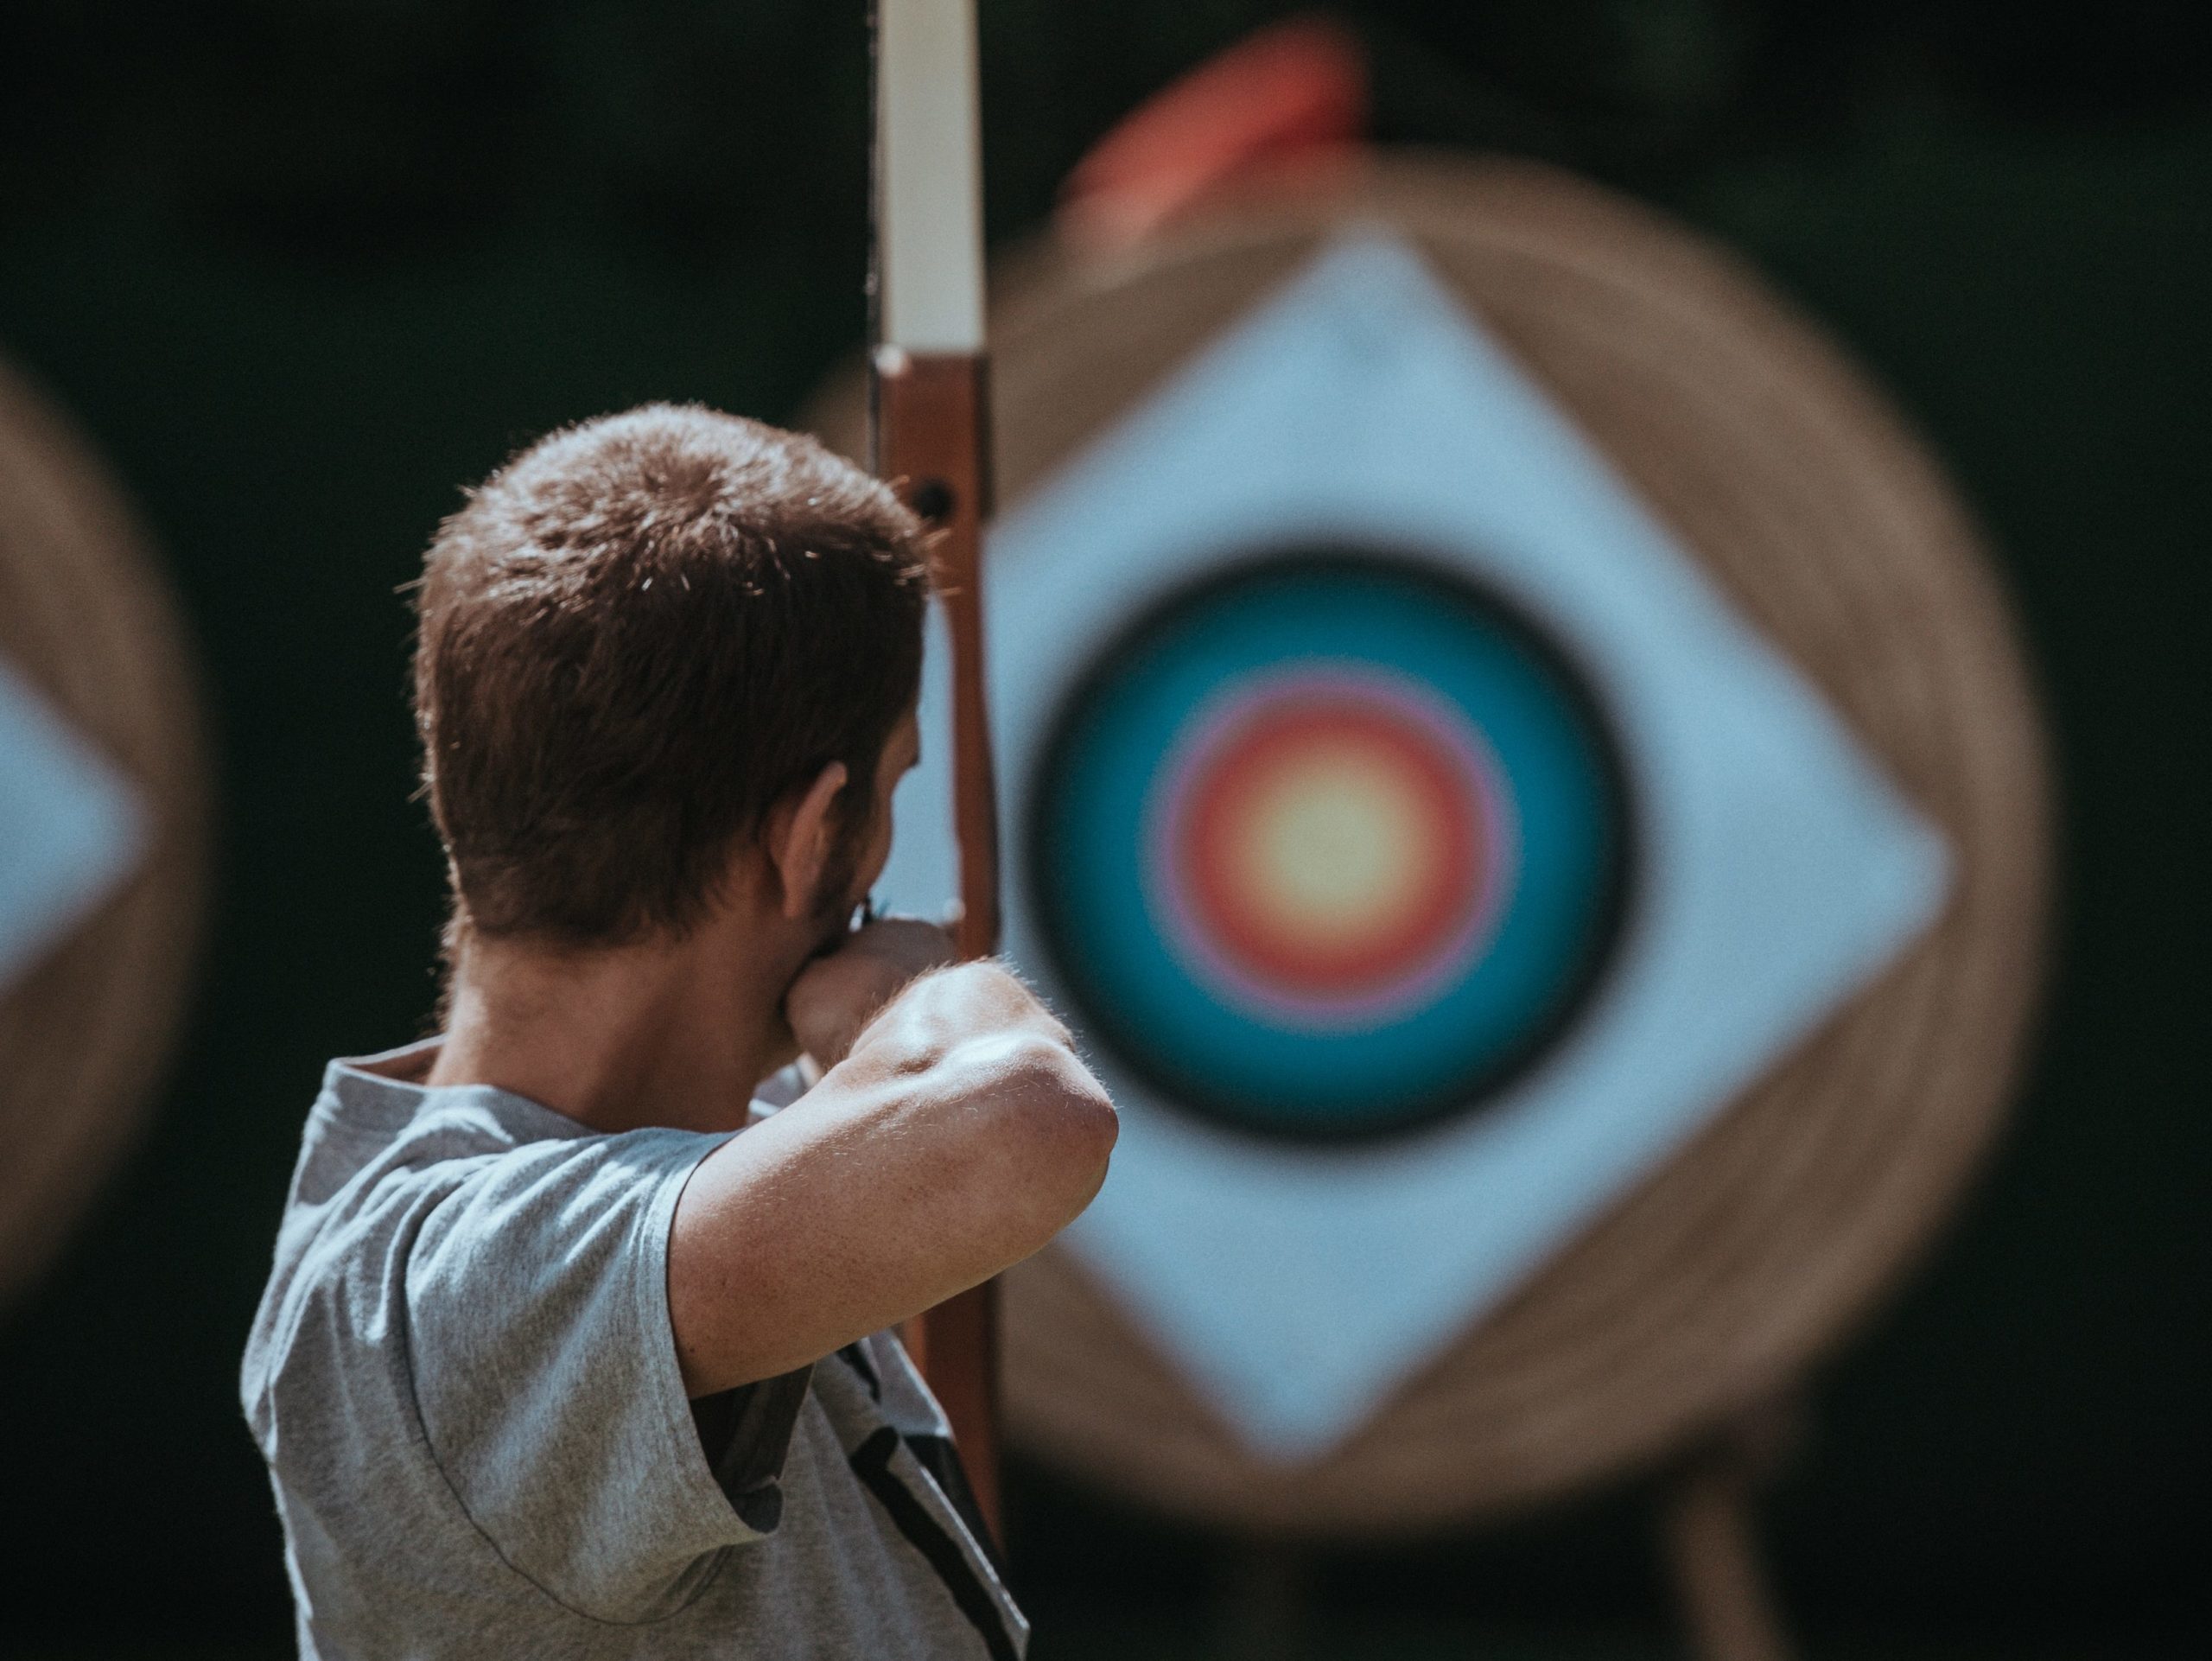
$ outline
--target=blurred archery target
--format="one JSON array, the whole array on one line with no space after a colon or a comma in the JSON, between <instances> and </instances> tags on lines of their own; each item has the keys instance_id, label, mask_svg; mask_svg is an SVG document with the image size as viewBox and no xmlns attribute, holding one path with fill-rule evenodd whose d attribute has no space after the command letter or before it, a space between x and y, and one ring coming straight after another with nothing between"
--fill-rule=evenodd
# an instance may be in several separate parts
<instances>
[{"instance_id":1,"label":"blurred archery target","mask_svg":"<svg viewBox=\"0 0 2212 1661\"><path fill-rule=\"evenodd\" d=\"M138 1125L181 1010L199 908L204 791L195 693L179 619L141 537L105 468L54 410L0 363L0 1301L22 1288L41 1270Z\"/></svg>"},{"instance_id":2,"label":"blurred archery target","mask_svg":"<svg viewBox=\"0 0 2212 1661\"><path fill-rule=\"evenodd\" d=\"M1738 271L1676 230L1562 175L1529 168L1390 158L1344 189L1249 198L1106 259L1041 249L1005 267L992 326L1004 512L989 544L985 595L1007 856L1007 953L1068 1015L1124 1112L1112 1177L1064 1242L1007 1277L1008 1427L1034 1454L1158 1505L1239 1525L1324 1533L1395 1528L1513 1505L1647 1461L1797 1375L1844 1333L1939 1220L1997 1119L2035 978L2044 850L2040 741L2005 609L1941 476L1834 352ZM923 693L930 759L904 788L886 900L933 911L952 890L943 651L932 646ZM819 423L848 447L858 441L850 393Z\"/></svg>"},{"instance_id":3,"label":"blurred archery target","mask_svg":"<svg viewBox=\"0 0 2212 1661\"><path fill-rule=\"evenodd\" d=\"M1594 980L1615 932L1628 824L1619 767L1595 706L1565 661L1507 607L1437 567L1340 550L1285 553L1230 569L1159 602L1103 652L1061 708L1038 766L1027 862L1039 939L1085 1025L1178 1108L1268 1135L1367 1136L1402 1130L1478 1100L1554 1034Z\"/></svg>"}]
</instances>

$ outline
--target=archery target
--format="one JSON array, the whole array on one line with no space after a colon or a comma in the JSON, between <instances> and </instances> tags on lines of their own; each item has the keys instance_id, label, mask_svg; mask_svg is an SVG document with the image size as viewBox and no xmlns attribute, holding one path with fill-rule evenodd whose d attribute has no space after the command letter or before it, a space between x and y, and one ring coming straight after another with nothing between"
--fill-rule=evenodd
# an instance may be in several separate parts
<instances>
[{"instance_id":1,"label":"archery target","mask_svg":"<svg viewBox=\"0 0 2212 1661\"><path fill-rule=\"evenodd\" d=\"M988 686L1007 780L1006 951L1070 1016L1122 1111L1113 1177L1065 1238L1123 1298L1257 1456L1296 1464L1344 1441L1451 1335L1488 1313L1929 926L1949 884L1944 841L1678 543L1402 240L1354 232L1325 248L1124 420L998 522L990 545Z\"/></svg>"},{"instance_id":2,"label":"archery target","mask_svg":"<svg viewBox=\"0 0 2212 1661\"><path fill-rule=\"evenodd\" d=\"M1851 1327L1937 1222L1997 1121L2035 978L2044 829L2037 728L2006 614L1942 479L1834 349L1726 262L1650 214L1547 169L1388 156L1355 187L1230 206L1109 264L1043 249L1003 271L992 328L1001 515L984 562L987 670L999 764L1007 956L1066 1016L1123 1111L1113 1172L1089 1213L1005 1282L1008 1430L1037 1455L1135 1498L1235 1526L1343 1535L1444 1521L1569 1490L1664 1453L1796 1376ZM955 891L942 634L925 662L925 763L903 786L885 901L933 912ZM1490 1013L1414 1044L1423 1013L1459 996ZM849 391L821 423L850 453L861 406ZM1525 977L1507 974L1512 927L1529 928Z\"/></svg>"},{"instance_id":3,"label":"archery target","mask_svg":"<svg viewBox=\"0 0 2212 1661\"><path fill-rule=\"evenodd\" d=\"M194 678L175 608L108 471L52 408L0 363L0 1301L20 1290L41 1270L137 1126L181 1011L199 909L205 785Z\"/></svg>"},{"instance_id":4,"label":"archery target","mask_svg":"<svg viewBox=\"0 0 2212 1661\"><path fill-rule=\"evenodd\" d=\"M1282 554L1243 563L1159 603L1114 644L1066 702L1041 760L1029 812L1029 869L1041 938L1089 1030L1185 1111L1262 1134L1320 1137L1384 1135L1478 1104L1558 1032L1595 979L1616 932L1628 828L1622 773L1593 701L1564 658L1501 601L1438 567L1343 550Z\"/></svg>"}]
</instances>

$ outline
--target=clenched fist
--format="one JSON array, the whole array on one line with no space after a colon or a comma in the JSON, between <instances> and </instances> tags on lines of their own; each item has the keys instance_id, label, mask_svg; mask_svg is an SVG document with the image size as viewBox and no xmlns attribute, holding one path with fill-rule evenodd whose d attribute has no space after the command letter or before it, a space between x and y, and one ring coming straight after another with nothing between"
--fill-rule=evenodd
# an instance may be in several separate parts
<instances>
[{"instance_id":1,"label":"clenched fist","mask_svg":"<svg viewBox=\"0 0 2212 1661\"><path fill-rule=\"evenodd\" d=\"M825 1072L844 1059L861 1031L902 989L922 974L958 960L952 939L944 929L921 920L900 917L875 920L852 932L835 951L810 961L785 993L785 1018L802 1049Z\"/></svg>"}]
</instances>

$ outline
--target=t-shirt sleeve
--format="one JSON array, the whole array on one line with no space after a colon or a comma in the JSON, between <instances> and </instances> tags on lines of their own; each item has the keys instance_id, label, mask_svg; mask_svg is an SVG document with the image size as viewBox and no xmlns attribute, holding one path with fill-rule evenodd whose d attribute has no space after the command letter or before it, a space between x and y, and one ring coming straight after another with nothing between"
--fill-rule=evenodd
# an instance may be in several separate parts
<instances>
[{"instance_id":1,"label":"t-shirt sleeve","mask_svg":"<svg viewBox=\"0 0 2212 1661\"><path fill-rule=\"evenodd\" d=\"M776 1526L781 1506L777 1476L808 1381L804 1372L752 1386L696 1421L677 1366L667 1300L667 1245L675 1206L694 1168L722 1138L672 1130L646 1130L584 1141L538 1142L486 1161L429 1212L404 1266L410 1371L429 1451L472 1522L509 1565L564 1605L600 1620L635 1622L671 1611L690 1598L716 1550L758 1540ZM711 1429L716 1456L710 1465L702 1429Z\"/></svg>"}]
</instances>

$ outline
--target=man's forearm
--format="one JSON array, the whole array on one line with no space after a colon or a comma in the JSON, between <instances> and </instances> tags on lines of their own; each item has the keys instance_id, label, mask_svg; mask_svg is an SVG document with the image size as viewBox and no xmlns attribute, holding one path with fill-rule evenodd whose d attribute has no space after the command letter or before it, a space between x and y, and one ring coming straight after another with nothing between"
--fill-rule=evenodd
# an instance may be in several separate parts
<instances>
[{"instance_id":1,"label":"man's forearm","mask_svg":"<svg viewBox=\"0 0 2212 1661\"><path fill-rule=\"evenodd\" d=\"M938 1303L1030 1255L1080 1212L1103 1181L1116 1130L1111 1102L1075 1054L1065 1030L1010 974L991 964L944 969L915 982L866 1027L850 1054L793 1108L736 1137L702 1162L679 1204L671 1244L670 1295L674 1333L688 1387L699 1395L785 1371Z\"/></svg>"}]
</instances>

